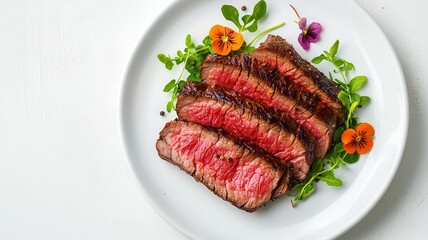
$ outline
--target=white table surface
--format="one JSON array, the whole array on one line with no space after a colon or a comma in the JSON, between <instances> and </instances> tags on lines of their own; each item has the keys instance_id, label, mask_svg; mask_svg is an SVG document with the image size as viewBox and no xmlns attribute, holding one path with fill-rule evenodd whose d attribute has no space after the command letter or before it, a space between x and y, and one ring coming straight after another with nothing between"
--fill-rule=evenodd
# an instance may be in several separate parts
<instances>
[{"instance_id":1,"label":"white table surface","mask_svg":"<svg viewBox=\"0 0 428 240\"><path fill-rule=\"evenodd\" d=\"M143 196L141 189L130 170L120 141L118 117L120 87L133 50L151 22L172 1L122 0L0 0L0 239L187 239L170 226L152 209ZM420 0L407 1L393 0L355 0L362 5L383 29L398 54L403 67L408 87L410 108L410 123L409 136L403 159L392 185L374 209L352 229L343 235L340 239L424 239L428 233L428 130L426 126L428 110L428 26L428 1Z\"/></svg>"}]
</instances>

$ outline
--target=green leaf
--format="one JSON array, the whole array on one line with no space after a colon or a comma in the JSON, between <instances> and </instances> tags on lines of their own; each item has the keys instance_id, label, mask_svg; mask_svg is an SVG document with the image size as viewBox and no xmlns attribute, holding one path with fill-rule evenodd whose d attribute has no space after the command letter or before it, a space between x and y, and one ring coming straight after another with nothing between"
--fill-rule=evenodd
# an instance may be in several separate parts
<instances>
[{"instance_id":1,"label":"green leaf","mask_svg":"<svg viewBox=\"0 0 428 240\"><path fill-rule=\"evenodd\" d=\"M362 106L367 104L370 103L371 100L370 97L366 96L361 96L360 99L360 105Z\"/></svg>"},{"instance_id":2,"label":"green leaf","mask_svg":"<svg viewBox=\"0 0 428 240\"><path fill-rule=\"evenodd\" d=\"M181 50L178 50L177 53L178 58L179 57L183 57L184 55Z\"/></svg>"},{"instance_id":3,"label":"green leaf","mask_svg":"<svg viewBox=\"0 0 428 240\"><path fill-rule=\"evenodd\" d=\"M329 52L325 51L323 51L326 57L326 59L330 61L332 58Z\"/></svg>"},{"instance_id":4,"label":"green leaf","mask_svg":"<svg viewBox=\"0 0 428 240\"><path fill-rule=\"evenodd\" d=\"M173 102L171 99L167 104L166 108L167 112L171 112L171 111L173 108Z\"/></svg>"},{"instance_id":5,"label":"green leaf","mask_svg":"<svg viewBox=\"0 0 428 240\"><path fill-rule=\"evenodd\" d=\"M334 142L339 143L341 141L341 137L344 131L345 131L344 127L339 127L339 129L338 127L334 133Z\"/></svg>"},{"instance_id":6,"label":"green leaf","mask_svg":"<svg viewBox=\"0 0 428 240\"><path fill-rule=\"evenodd\" d=\"M185 45L188 47L192 47L192 42L190 33L189 35L188 33L185 39Z\"/></svg>"},{"instance_id":7,"label":"green leaf","mask_svg":"<svg viewBox=\"0 0 428 240\"><path fill-rule=\"evenodd\" d=\"M190 75L187 79L187 81L196 82L201 82L202 81L200 77L199 75L199 77L194 75Z\"/></svg>"},{"instance_id":8,"label":"green leaf","mask_svg":"<svg viewBox=\"0 0 428 240\"><path fill-rule=\"evenodd\" d=\"M169 70L171 70L172 69L174 65L172 61L168 61L165 63L165 67Z\"/></svg>"},{"instance_id":9,"label":"green leaf","mask_svg":"<svg viewBox=\"0 0 428 240\"><path fill-rule=\"evenodd\" d=\"M290 196L296 196L300 193L303 188L305 184L306 183L298 183L300 184L296 184L292 189L288 191L287 195Z\"/></svg>"},{"instance_id":10,"label":"green leaf","mask_svg":"<svg viewBox=\"0 0 428 240\"><path fill-rule=\"evenodd\" d=\"M265 1L263 0L262 0L258 2L254 7L252 15L256 21L257 21L265 17L266 13L267 5Z\"/></svg>"},{"instance_id":11,"label":"green leaf","mask_svg":"<svg viewBox=\"0 0 428 240\"><path fill-rule=\"evenodd\" d=\"M181 80L180 80L177 85L178 87L178 89L182 89L184 85L186 82L187 81Z\"/></svg>"},{"instance_id":12,"label":"green leaf","mask_svg":"<svg viewBox=\"0 0 428 240\"><path fill-rule=\"evenodd\" d=\"M324 163L322 158L317 158L314 162L311 167L311 172L315 174L316 174L322 171L324 166Z\"/></svg>"},{"instance_id":13,"label":"green leaf","mask_svg":"<svg viewBox=\"0 0 428 240\"><path fill-rule=\"evenodd\" d=\"M318 64L327 58L326 57L324 54L322 54L318 56L313 58L311 61L311 62L315 64Z\"/></svg>"},{"instance_id":14,"label":"green leaf","mask_svg":"<svg viewBox=\"0 0 428 240\"><path fill-rule=\"evenodd\" d=\"M332 170L330 171L328 171L323 174L318 176L317 178L325 182L330 186L340 186L342 185L342 181L334 176L334 171Z\"/></svg>"},{"instance_id":15,"label":"green leaf","mask_svg":"<svg viewBox=\"0 0 428 240\"><path fill-rule=\"evenodd\" d=\"M207 46L211 46L212 44L212 39L208 36L206 36L203 40L203 45Z\"/></svg>"},{"instance_id":16,"label":"green leaf","mask_svg":"<svg viewBox=\"0 0 428 240\"><path fill-rule=\"evenodd\" d=\"M315 188L314 188L312 183L311 183L304 186L307 186L302 189L301 200L305 200L306 199L314 192Z\"/></svg>"},{"instance_id":17,"label":"green leaf","mask_svg":"<svg viewBox=\"0 0 428 240\"><path fill-rule=\"evenodd\" d=\"M164 92L168 92L172 90L176 85L176 80L174 79L172 80L166 84L163 90Z\"/></svg>"},{"instance_id":18,"label":"green leaf","mask_svg":"<svg viewBox=\"0 0 428 240\"><path fill-rule=\"evenodd\" d=\"M258 27L257 21L254 21L250 26L245 29L249 31L249 32L253 32L257 31Z\"/></svg>"},{"instance_id":19,"label":"green leaf","mask_svg":"<svg viewBox=\"0 0 428 240\"><path fill-rule=\"evenodd\" d=\"M177 65L181 64L184 60L184 55L183 57L177 58L175 59L176 65Z\"/></svg>"},{"instance_id":20,"label":"green leaf","mask_svg":"<svg viewBox=\"0 0 428 240\"><path fill-rule=\"evenodd\" d=\"M344 91L340 91L342 92L339 92L338 97L340 101L341 101L344 106L348 108L350 103L349 102L348 93L347 95Z\"/></svg>"},{"instance_id":21,"label":"green leaf","mask_svg":"<svg viewBox=\"0 0 428 240\"><path fill-rule=\"evenodd\" d=\"M167 61L171 61L171 59L167 56L164 54L158 54L157 56L160 62L164 63L164 65Z\"/></svg>"},{"instance_id":22,"label":"green leaf","mask_svg":"<svg viewBox=\"0 0 428 240\"><path fill-rule=\"evenodd\" d=\"M158 54L157 56L160 62L164 63L165 67L169 70L171 70L172 69L174 65L170 57L169 57L164 54Z\"/></svg>"},{"instance_id":23,"label":"green leaf","mask_svg":"<svg viewBox=\"0 0 428 240\"><path fill-rule=\"evenodd\" d=\"M352 102L358 102L359 105L360 103L361 98L359 94L355 93L353 93L352 92L351 97Z\"/></svg>"},{"instance_id":24,"label":"green leaf","mask_svg":"<svg viewBox=\"0 0 428 240\"><path fill-rule=\"evenodd\" d=\"M339 40L334 41L336 42L331 46L329 53L330 52L331 57L334 57L336 54L339 48Z\"/></svg>"},{"instance_id":25,"label":"green leaf","mask_svg":"<svg viewBox=\"0 0 428 240\"><path fill-rule=\"evenodd\" d=\"M329 72L329 79L332 80L334 79L330 71Z\"/></svg>"},{"instance_id":26,"label":"green leaf","mask_svg":"<svg viewBox=\"0 0 428 240\"><path fill-rule=\"evenodd\" d=\"M241 18L244 24L244 25L248 24L255 19L254 18L252 15L245 15Z\"/></svg>"},{"instance_id":27,"label":"green leaf","mask_svg":"<svg viewBox=\"0 0 428 240\"><path fill-rule=\"evenodd\" d=\"M355 154L346 154L346 155L343 159L343 161L349 164L352 164L358 162L360 155L357 153L353 153Z\"/></svg>"},{"instance_id":28,"label":"green leaf","mask_svg":"<svg viewBox=\"0 0 428 240\"><path fill-rule=\"evenodd\" d=\"M343 147L343 144L341 143L337 143L334 148L334 152L336 153L340 153L345 151Z\"/></svg>"},{"instance_id":29,"label":"green leaf","mask_svg":"<svg viewBox=\"0 0 428 240\"><path fill-rule=\"evenodd\" d=\"M335 166L335 168L338 168L339 166L338 161L340 161L340 159L337 155L338 154L333 155L329 160L330 167L331 166Z\"/></svg>"},{"instance_id":30,"label":"green leaf","mask_svg":"<svg viewBox=\"0 0 428 240\"><path fill-rule=\"evenodd\" d=\"M347 71L355 70L355 68L353 64L349 62L345 61L344 62L344 70Z\"/></svg>"},{"instance_id":31,"label":"green leaf","mask_svg":"<svg viewBox=\"0 0 428 240\"><path fill-rule=\"evenodd\" d=\"M178 88L176 87L173 89L173 93L171 99L174 100L175 100L178 94Z\"/></svg>"},{"instance_id":32,"label":"green leaf","mask_svg":"<svg viewBox=\"0 0 428 240\"><path fill-rule=\"evenodd\" d=\"M221 9L222 13L226 20L228 20L232 22L240 29L242 26L239 21L239 13L237 9L234 6L230 5L223 5Z\"/></svg>"},{"instance_id":33,"label":"green leaf","mask_svg":"<svg viewBox=\"0 0 428 240\"><path fill-rule=\"evenodd\" d=\"M351 120L350 123L350 125L349 125L351 128L355 128L358 124L358 118L354 116L352 116L350 120Z\"/></svg>"},{"instance_id":34,"label":"green leaf","mask_svg":"<svg viewBox=\"0 0 428 240\"><path fill-rule=\"evenodd\" d=\"M349 109L349 112L352 113L354 112L356 108L359 104L358 102L353 102Z\"/></svg>"},{"instance_id":35,"label":"green leaf","mask_svg":"<svg viewBox=\"0 0 428 240\"><path fill-rule=\"evenodd\" d=\"M361 89L364 84L366 83L367 79L367 77L365 76L357 76L353 78L349 83L350 89L351 87L351 92L355 92L360 89Z\"/></svg>"},{"instance_id":36,"label":"green leaf","mask_svg":"<svg viewBox=\"0 0 428 240\"><path fill-rule=\"evenodd\" d=\"M333 63L336 67L340 68L340 66L341 66L345 63L340 59L335 59L333 62Z\"/></svg>"},{"instance_id":37,"label":"green leaf","mask_svg":"<svg viewBox=\"0 0 428 240\"><path fill-rule=\"evenodd\" d=\"M255 47L253 46L250 46L246 47L245 51L247 54L251 54L255 49Z\"/></svg>"}]
</instances>

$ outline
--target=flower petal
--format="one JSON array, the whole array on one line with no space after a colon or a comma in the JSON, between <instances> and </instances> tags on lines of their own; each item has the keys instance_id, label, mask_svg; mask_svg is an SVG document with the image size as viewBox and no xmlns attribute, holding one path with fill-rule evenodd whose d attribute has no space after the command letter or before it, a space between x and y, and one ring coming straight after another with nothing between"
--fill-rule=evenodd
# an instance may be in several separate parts
<instances>
[{"instance_id":1,"label":"flower petal","mask_svg":"<svg viewBox=\"0 0 428 240\"><path fill-rule=\"evenodd\" d=\"M231 50L232 50L231 45L229 42L225 42L221 39L217 39L213 41L212 44L213 49L217 54L225 56L229 54Z\"/></svg>"},{"instance_id":2,"label":"flower petal","mask_svg":"<svg viewBox=\"0 0 428 240\"><path fill-rule=\"evenodd\" d=\"M304 30L305 30L307 22L307 20L304 16L303 19L302 17L298 23L299 28L303 31Z\"/></svg>"},{"instance_id":3,"label":"flower petal","mask_svg":"<svg viewBox=\"0 0 428 240\"><path fill-rule=\"evenodd\" d=\"M372 149L373 145L373 140L371 136L364 136L361 141L357 144L356 149L359 155L360 154L365 154L369 152Z\"/></svg>"},{"instance_id":4,"label":"flower petal","mask_svg":"<svg viewBox=\"0 0 428 240\"><path fill-rule=\"evenodd\" d=\"M364 135L373 136L375 132L373 127L368 123L364 122L364 123L359 124L357 128L356 127L356 131L357 131L359 135L363 135L364 133Z\"/></svg>"},{"instance_id":5,"label":"flower petal","mask_svg":"<svg viewBox=\"0 0 428 240\"><path fill-rule=\"evenodd\" d=\"M310 46L310 43L304 35L302 32L300 35L299 33L298 40L299 44L301 45L304 50L309 50Z\"/></svg>"},{"instance_id":6,"label":"flower petal","mask_svg":"<svg viewBox=\"0 0 428 240\"><path fill-rule=\"evenodd\" d=\"M320 37L320 33L322 30L322 28L320 24L316 22L314 22L309 25L306 36L309 42L314 43L318 41Z\"/></svg>"},{"instance_id":7,"label":"flower petal","mask_svg":"<svg viewBox=\"0 0 428 240\"><path fill-rule=\"evenodd\" d=\"M209 36L212 40L216 40L221 39L221 36L224 36L225 32L225 28L223 26L216 24L218 25L215 25L211 28L209 32Z\"/></svg>"},{"instance_id":8,"label":"flower petal","mask_svg":"<svg viewBox=\"0 0 428 240\"><path fill-rule=\"evenodd\" d=\"M228 35L228 42L230 43L231 47L232 50L235 51L241 48L242 44L243 45L244 40L243 35L229 28L225 27L226 35L227 37Z\"/></svg>"},{"instance_id":9,"label":"flower petal","mask_svg":"<svg viewBox=\"0 0 428 240\"><path fill-rule=\"evenodd\" d=\"M315 34L319 35L321 33L322 29L322 27L320 23L316 22L313 22L309 25L308 30L309 31Z\"/></svg>"},{"instance_id":10,"label":"flower petal","mask_svg":"<svg viewBox=\"0 0 428 240\"><path fill-rule=\"evenodd\" d=\"M355 141L356 135L357 137L357 133L354 129L350 128L343 132L343 133L341 137L341 140L344 145L345 145L354 141Z\"/></svg>"},{"instance_id":11,"label":"flower petal","mask_svg":"<svg viewBox=\"0 0 428 240\"><path fill-rule=\"evenodd\" d=\"M343 147L346 152L346 153L350 154L354 154L356 150L356 146L351 142L352 143L344 144Z\"/></svg>"}]
</instances>

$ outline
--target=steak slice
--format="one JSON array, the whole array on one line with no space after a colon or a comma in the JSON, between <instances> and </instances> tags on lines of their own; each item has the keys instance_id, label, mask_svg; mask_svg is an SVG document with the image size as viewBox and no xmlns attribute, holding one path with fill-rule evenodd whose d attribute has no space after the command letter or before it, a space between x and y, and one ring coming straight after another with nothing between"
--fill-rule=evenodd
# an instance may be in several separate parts
<instances>
[{"instance_id":1,"label":"steak slice","mask_svg":"<svg viewBox=\"0 0 428 240\"><path fill-rule=\"evenodd\" d=\"M235 91L244 96L252 99L260 103L265 106L276 108L288 115L307 131L315 136L317 140L317 146L315 152L317 157L324 156L328 150L332 142L334 131L336 127L336 116L334 112L319 101L318 95L311 93L299 85L279 73L278 69L259 62L255 59L251 59L248 55L243 54L231 57L216 55L209 55L202 64L200 71L201 79L207 84L219 86Z\"/></svg>"},{"instance_id":2,"label":"steak slice","mask_svg":"<svg viewBox=\"0 0 428 240\"><path fill-rule=\"evenodd\" d=\"M297 125L293 120L273 109L264 107L257 103L241 96L235 92L212 86L203 83L187 82L182 89L178 98L176 106L178 119L197 123L206 126L222 129L227 133L240 140L249 142L265 150L278 158L286 165L290 162L293 164L293 176L299 181L304 180L315 157L314 153L316 142L315 138Z\"/></svg>"},{"instance_id":3,"label":"steak slice","mask_svg":"<svg viewBox=\"0 0 428 240\"><path fill-rule=\"evenodd\" d=\"M170 122L165 125L164 129L160 132L160 136L156 143L157 150L160 157L176 165L202 183L217 195L241 209L251 212L255 211L265 203L284 194L288 189L290 181L290 169L281 165L277 165L273 156L270 156L253 148L249 148L239 143L233 139L218 132L201 126L197 124L175 120Z\"/></svg>"},{"instance_id":4,"label":"steak slice","mask_svg":"<svg viewBox=\"0 0 428 240\"><path fill-rule=\"evenodd\" d=\"M343 120L344 107L337 97L338 93L340 92L340 88L335 83L329 79L321 72L298 54L291 44L287 43L286 40L279 36L269 35L267 39L254 51L252 52L251 57L255 58L260 61L270 65L279 69L280 73L286 76L309 91L318 95L321 102L334 110L339 118L339 122Z\"/></svg>"}]
</instances>

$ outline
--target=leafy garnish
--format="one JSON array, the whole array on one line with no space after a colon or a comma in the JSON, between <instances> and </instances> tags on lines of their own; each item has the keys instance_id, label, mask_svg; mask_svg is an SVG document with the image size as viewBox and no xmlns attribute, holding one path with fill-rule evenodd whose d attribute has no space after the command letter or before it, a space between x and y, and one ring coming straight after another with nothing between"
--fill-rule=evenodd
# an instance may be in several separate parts
<instances>
[{"instance_id":1,"label":"leafy garnish","mask_svg":"<svg viewBox=\"0 0 428 240\"><path fill-rule=\"evenodd\" d=\"M203 61L209 53L218 53L222 55L228 54L245 53L251 53L255 48L252 44L260 37L269 32L285 25L285 21L261 32L254 37L248 44L244 41L240 48L236 50L234 44L229 44L230 51L224 51L223 44L226 43L232 43L230 37L240 37L227 30L228 34L221 35L224 42L220 42L216 39L216 45L213 49L214 41L209 36L205 37L202 44L196 45L192 40L190 34L186 35L185 43L186 47L183 51L179 50L174 58L165 54L158 54L158 58L165 66L168 70L172 70L175 65L185 64L178 78L170 80L165 86L163 90L165 92L172 92L171 97L166 106L166 110L169 112L176 108L174 104L180 90L184 85L186 81L195 81L200 82L199 68L201 67ZM247 14L240 18L239 12L233 5L223 5L221 11L225 19L233 22L238 29L238 33L240 36L242 32L247 31L252 33L258 31L258 22L266 16L267 10L267 5L264 0L260 0L254 7L251 15ZM227 28L221 26L215 25L217 31L221 32L220 30L226 32ZM187 78L184 77L185 71L189 74Z\"/></svg>"},{"instance_id":2,"label":"leafy garnish","mask_svg":"<svg viewBox=\"0 0 428 240\"><path fill-rule=\"evenodd\" d=\"M185 47L183 51L179 50L178 49L176 57L171 57L164 54L158 54L158 58L165 66L169 71L176 65L184 64L181 72L178 78L170 80L165 86L163 90L165 92L172 92L171 97L167 104L166 108L168 112L171 112L174 108L174 103L178 95L178 91L183 87L186 81L201 81L199 69L203 61L209 53L213 53L212 46L211 47L212 40L208 36L204 38L203 44L197 45L193 42L190 34L188 34L185 39ZM184 77L185 69L189 74L185 80Z\"/></svg>"},{"instance_id":3,"label":"leafy garnish","mask_svg":"<svg viewBox=\"0 0 428 240\"><path fill-rule=\"evenodd\" d=\"M233 6L231 5L223 5L221 9L221 11L226 20L233 22L238 29L239 33L241 33L245 31L253 32L257 31L258 27L258 21L264 18L266 14L267 10L267 6L265 0L260 0L254 7L253 11L251 15L245 15L241 17L242 23L239 19L239 13L237 9Z\"/></svg>"},{"instance_id":4,"label":"leafy garnish","mask_svg":"<svg viewBox=\"0 0 428 240\"><path fill-rule=\"evenodd\" d=\"M332 72L329 73L331 79L343 90L339 92L338 97L346 109L346 118L344 123L335 130L333 137L333 142L332 146L324 158L317 158L312 165L306 181L295 185L288 194L294 197L293 207L299 201L307 199L315 190L315 182L322 181L331 186L342 186L342 181L335 177L334 169L358 162L360 155L354 151L357 147L352 148L347 145L347 150L352 149L348 154L344 147L343 138L345 130L349 136L345 137L349 140L349 137L356 138L349 142L347 140L344 144L359 144L362 146L367 143L360 142L373 137L372 135L362 136L362 131L358 131L358 126L357 117L354 115L356 108L368 104L371 99L367 96L361 96L357 93L364 85L367 81L367 76L357 76L348 81L349 72L355 70L354 65L350 62L337 56L339 48L339 39L330 47L329 51L325 51L320 55L312 59L312 63L317 64L325 60L333 64L335 68L333 73L340 75L342 80L333 77ZM370 150L371 146L364 146L365 150ZM370 129L365 124L364 129ZM357 131L352 128L357 127ZM373 129L372 134L375 134ZM365 153L368 151L361 151Z\"/></svg>"},{"instance_id":5,"label":"leafy garnish","mask_svg":"<svg viewBox=\"0 0 428 240\"><path fill-rule=\"evenodd\" d=\"M367 104L370 102L370 97L366 96L361 96L356 92L364 86L367 81L367 76L356 76L349 81L347 78L349 72L356 69L353 64L340 57L336 56L339 48L339 40L337 40L331 47L329 51L324 51L324 53L312 59L312 63L318 64L324 60L332 63L335 68L334 73L340 74L342 80L333 77L333 76L330 72L330 79L337 83L342 90L338 95L339 100L341 101L347 111L346 116L345 125L346 129L351 128L349 127L355 128L357 124L357 119L354 114L354 113L357 108Z\"/></svg>"},{"instance_id":6,"label":"leafy garnish","mask_svg":"<svg viewBox=\"0 0 428 240\"><path fill-rule=\"evenodd\" d=\"M264 0L260 0L254 7L251 15L247 14L240 18L238 10L234 6L230 5L223 5L221 9L222 13L226 20L228 20L235 24L238 29L238 32L241 33L247 31L252 33L258 31L258 22L263 19L266 15L267 11L267 5ZM285 21L281 23L267 29L261 32L252 39L247 45L246 41L241 48L241 52L244 52L249 54L256 48L252 44L259 38L267 33L285 25Z\"/></svg>"}]
</instances>

